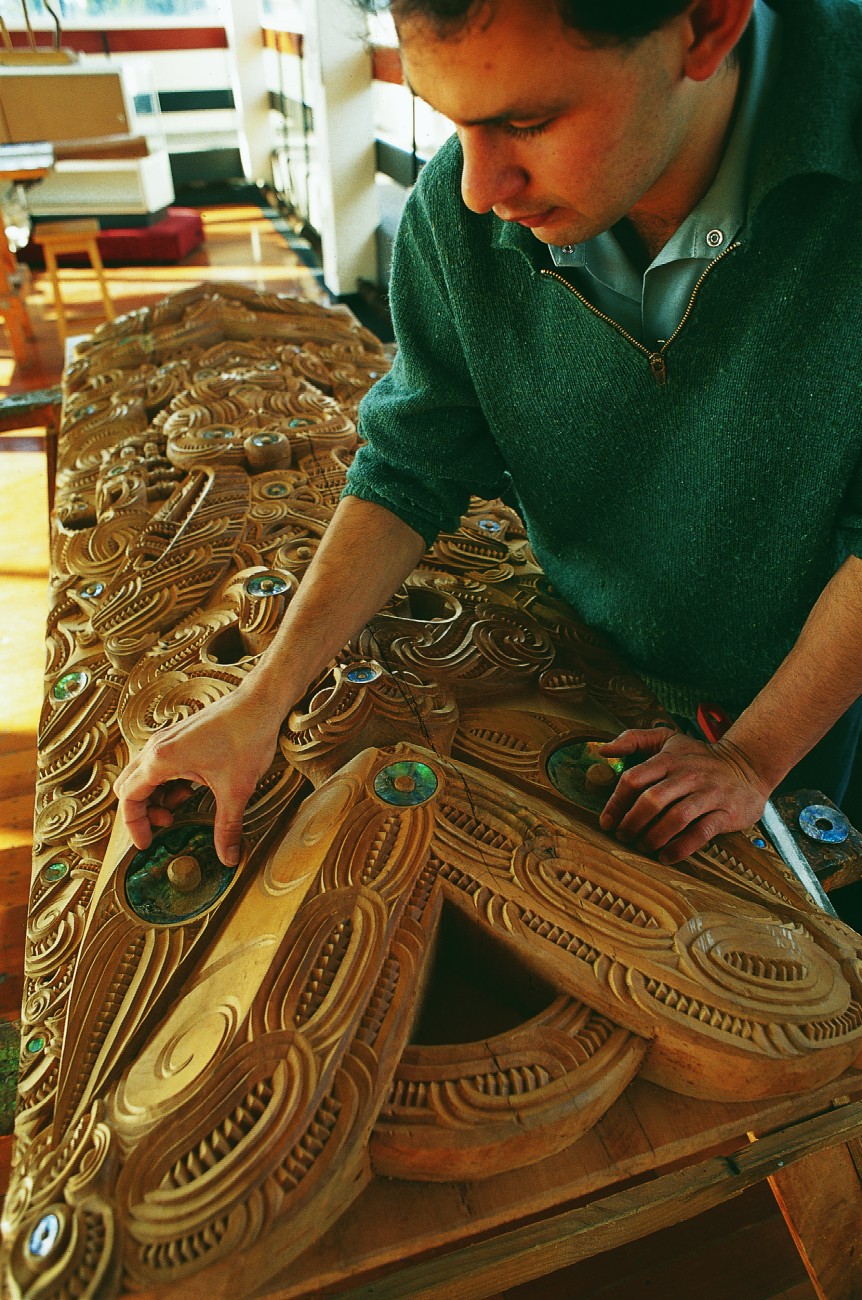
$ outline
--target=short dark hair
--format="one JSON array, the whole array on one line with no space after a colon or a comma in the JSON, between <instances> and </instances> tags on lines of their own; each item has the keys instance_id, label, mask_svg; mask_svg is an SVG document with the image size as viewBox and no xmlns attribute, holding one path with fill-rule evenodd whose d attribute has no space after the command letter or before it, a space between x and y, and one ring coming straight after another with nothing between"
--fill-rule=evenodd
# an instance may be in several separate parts
<instances>
[{"instance_id":1,"label":"short dark hair","mask_svg":"<svg viewBox=\"0 0 862 1300\"><path fill-rule=\"evenodd\" d=\"M564 22L598 44L631 42L648 35L684 11L691 0L555 0ZM372 13L390 9L396 17L424 16L440 29L455 28L466 23L474 10L489 0L354 0L360 7Z\"/></svg>"}]
</instances>

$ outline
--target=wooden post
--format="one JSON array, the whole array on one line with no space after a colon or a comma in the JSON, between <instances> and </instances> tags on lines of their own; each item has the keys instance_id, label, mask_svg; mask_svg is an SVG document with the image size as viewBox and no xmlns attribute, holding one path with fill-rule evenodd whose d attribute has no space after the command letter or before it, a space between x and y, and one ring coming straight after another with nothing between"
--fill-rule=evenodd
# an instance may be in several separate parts
<instances>
[{"instance_id":1,"label":"wooden post","mask_svg":"<svg viewBox=\"0 0 862 1300\"><path fill-rule=\"evenodd\" d=\"M355 293L360 279L376 280L376 253L375 236L378 220L375 180L375 138L372 89L372 57L362 15L345 0L319 0L310 19L306 40L306 59L310 74L309 97L313 105L317 153L319 164L317 179L319 211L310 214L322 237L324 281L335 296Z\"/></svg>"}]
</instances>

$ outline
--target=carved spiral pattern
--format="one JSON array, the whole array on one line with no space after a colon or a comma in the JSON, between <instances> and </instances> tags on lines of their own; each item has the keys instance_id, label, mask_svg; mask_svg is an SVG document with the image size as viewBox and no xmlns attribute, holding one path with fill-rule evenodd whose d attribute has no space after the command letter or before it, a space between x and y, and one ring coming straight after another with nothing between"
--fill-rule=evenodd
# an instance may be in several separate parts
<instances>
[{"instance_id":1,"label":"carved spiral pattern","mask_svg":"<svg viewBox=\"0 0 862 1300\"><path fill-rule=\"evenodd\" d=\"M384 610L341 651L283 723L277 752L248 803L236 871L215 863L212 792L196 788L141 858L115 826L112 784L130 754L164 728L236 690L271 642L335 511L356 446L356 405L390 358L349 313L225 283L192 287L97 330L66 371L52 548L46 701L41 720L34 876L26 943L19 1117L2 1255L3 1287L13 1296L110 1298L123 1289L256 1287L315 1241L360 1190L374 1167L399 1178L488 1177L560 1151L597 1123L638 1072L662 1087L706 1097L766 1097L837 1078L862 1047L862 945L845 927L809 916L771 859L742 835L713 846L677 871L613 845L547 775L556 749L666 719L647 690L546 584L517 515L501 502L474 501L458 532L441 536ZM482 1020L470 1042L446 1042L455 999L434 1038L436 959L451 932L499 986L541 990L491 1031ZM459 1012L469 1016L473 968Z\"/></svg>"}]
</instances>

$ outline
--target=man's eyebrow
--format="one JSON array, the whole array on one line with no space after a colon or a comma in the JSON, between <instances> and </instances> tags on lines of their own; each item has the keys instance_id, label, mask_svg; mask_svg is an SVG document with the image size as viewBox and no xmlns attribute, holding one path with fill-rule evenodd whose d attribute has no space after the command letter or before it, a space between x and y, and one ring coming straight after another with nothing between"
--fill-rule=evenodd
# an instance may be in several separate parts
<instances>
[{"instance_id":1,"label":"man's eyebrow","mask_svg":"<svg viewBox=\"0 0 862 1300\"><path fill-rule=\"evenodd\" d=\"M467 119L459 121L455 124L462 127L500 126L519 121L543 121L556 116L563 110L565 104L556 102L548 105L513 105L496 114L478 119ZM405 86L419 98L424 98L417 93L405 76Z\"/></svg>"}]
</instances>

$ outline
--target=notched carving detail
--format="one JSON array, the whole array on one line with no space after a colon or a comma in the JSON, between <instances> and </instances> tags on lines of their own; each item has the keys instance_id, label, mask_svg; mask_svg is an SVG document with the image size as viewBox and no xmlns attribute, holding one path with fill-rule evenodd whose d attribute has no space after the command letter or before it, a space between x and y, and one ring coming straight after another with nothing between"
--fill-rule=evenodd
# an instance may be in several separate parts
<instances>
[{"instance_id":1,"label":"notched carving detail","mask_svg":"<svg viewBox=\"0 0 862 1300\"><path fill-rule=\"evenodd\" d=\"M154 733L236 690L271 643L335 512L355 450L358 399L389 366L389 355L348 313L232 284L195 286L98 329L66 370L52 552L46 699L40 726L34 875L26 940L20 1102L2 1251L3 1290L16 1297L108 1300L122 1290L256 1291L329 1228L375 1172L409 1179L479 1179L545 1158L583 1137L638 1075L668 1090L739 1101L817 1087L862 1058L862 941L839 923L812 914L767 850L731 835L672 869L628 851L599 831L597 814L616 775L595 744L628 726L673 725L647 689L547 583L517 514L503 503L473 500L458 532L442 535L382 611L344 647L283 722L277 752L246 808L240 866L225 869L214 854L212 792L197 789L141 853L114 826L113 779Z\"/></svg>"}]
</instances>

